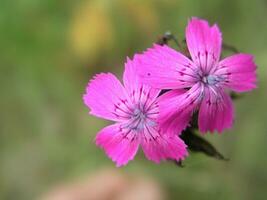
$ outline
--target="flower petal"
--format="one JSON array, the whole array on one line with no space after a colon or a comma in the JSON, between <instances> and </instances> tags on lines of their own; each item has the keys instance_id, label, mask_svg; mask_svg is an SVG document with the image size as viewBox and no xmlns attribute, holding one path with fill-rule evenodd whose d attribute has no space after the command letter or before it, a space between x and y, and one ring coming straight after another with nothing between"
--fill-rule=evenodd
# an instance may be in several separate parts
<instances>
[{"instance_id":1,"label":"flower petal","mask_svg":"<svg viewBox=\"0 0 267 200\"><path fill-rule=\"evenodd\" d=\"M164 133L168 133L174 135L181 134L181 133L188 125L190 121L193 108L188 110L189 111L182 112L183 108L182 107L183 104L181 100L183 96L186 92L186 90L172 90L159 97L160 116L159 119L160 126Z\"/></svg>"},{"instance_id":2,"label":"flower petal","mask_svg":"<svg viewBox=\"0 0 267 200\"><path fill-rule=\"evenodd\" d=\"M221 61L220 61L218 69L215 73L219 75L225 77L225 82L224 84L231 89L237 92L243 92L251 90L256 88L256 64L254 63L253 56L248 54L237 54L226 58Z\"/></svg>"},{"instance_id":3,"label":"flower petal","mask_svg":"<svg viewBox=\"0 0 267 200\"><path fill-rule=\"evenodd\" d=\"M222 42L222 38L221 33L217 25L213 25L211 28L206 20L204 20L196 18L192 18L192 19L189 23L186 29L186 39L187 45L193 61L198 66L205 72L209 72L214 65L219 61L221 50Z\"/></svg>"},{"instance_id":4,"label":"flower petal","mask_svg":"<svg viewBox=\"0 0 267 200\"><path fill-rule=\"evenodd\" d=\"M161 90L153 88L152 87L141 83L140 78L137 72L137 68L138 68L140 64L137 59L130 60L128 57L126 64L125 62L125 68L123 76L123 80L124 84L126 90L133 102L137 102L144 101L148 98L152 102L156 99Z\"/></svg>"},{"instance_id":5,"label":"flower petal","mask_svg":"<svg viewBox=\"0 0 267 200\"><path fill-rule=\"evenodd\" d=\"M84 102L91 110L91 114L96 116L110 120L117 121L122 121L128 117L128 110L127 105L128 101L128 97L125 90L122 85L119 81L113 74L109 73L103 73L96 75L94 79L90 81L86 89L86 93L83 97Z\"/></svg>"},{"instance_id":6,"label":"flower petal","mask_svg":"<svg viewBox=\"0 0 267 200\"><path fill-rule=\"evenodd\" d=\"M185 130L189 125L190 127L190 123L192 116L193 112L192 111L190 112L183 112L179 113L177 112L167 119L163 121L160 122L160 126L165 134L166 133L173 135L180 135L184 129Z\"/></svg>"},{"instance_id":7,"label":"flower petal","mask_svg":"<svg viewBox=\"0 0 267 200\"><path fill-rule=\"evenodd\" d=\"M183 130L187 127L193 113L197 108L203 97L203 91L204 93L203 85L199 83L197 83L190 89L181 93L181 90L174 90L169 92L165 94L161 97L159 99L159 110L160 108L159 122L163 130L163 131L172 132L170 133L180 134L182 130Z\"/></svg>"},{"instance_id":8,"label":"flower petal","mask_svg":"<svg viewBox=\"0 0 267 200\"><path fill-rule=\"evenodd\" d=\"M110 158L116 163L117 167L119 167L125 165L131 160L134 158L138 150L139 144L139 142L138 135L131 131L126 129L123 129L120 124L115 124L106 127L99 132L96 137L96 144L105 150L105 151L109 158Z\"/></svg>"},{"instance_id":9,"label":"flower petal","mask_svg":"<svg viewBox=\"0 0 267 200\"><path fill-rule=\"evenodd\" d=\"M167 46L154 45L154 47L148 50L142 54L135 57L139 60L140 64L138 68L138 72L141 77L142 81L143 82L152 86L153 87L163 89L175 89L189 87L193 85L196 81L196 77L194 75L195 67L192 61L183 55Z\"/></svg>"},{"instance_id":10,"label":"flower petal","mask_svg":"<svg viewBox=\"0 0 267 200\"><path fill-rule=\"evenodd\" d=\"M205 96L201 104L198 118L199 128L202 133L205 133L209 131L212 132L216 131L221 132L226 129L232 127L234 115L234 111L232 103L230 96L223 91L218 89L216 90L211 88L205 90Z\"/></svg>"},{"instance_id":11,"label":"flower petal","mask_svg":"<svg viewBox=\"0 0 267 200\"><path fill-rule=\"evenodd\" d=\"M141 145L147 159L154 161L156 163L160 163L160 161L165 160L178 160L176 161L183 160L188 154L188 153L186 149L186 145L177 135L161 134L157 131L159 130L149 127L145 130L145 136L146 134L157 135L152 139L142 139L141 141Z\"/></svg>"}]
</instances>

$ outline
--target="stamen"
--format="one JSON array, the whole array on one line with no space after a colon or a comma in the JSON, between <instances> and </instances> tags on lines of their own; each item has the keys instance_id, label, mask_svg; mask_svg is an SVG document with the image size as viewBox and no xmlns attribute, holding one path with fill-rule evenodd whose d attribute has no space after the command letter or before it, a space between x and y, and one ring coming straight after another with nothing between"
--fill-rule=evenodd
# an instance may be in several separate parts
<instances>
[{"instance_id":1,"label":"stamen","mask_svg":"<svg viewBox=\"0 0 267 200\"><path fill-rule=\"evenodd\" d=\"M202 82L207 85L211 85L209 86L215 85L220 82L224 81L224 77L223 76L211 75L205 75L207 76L203 76L201 80L201 82Z\"/></svg>"},{"instance_id":2,"label":"stamen","mask_svg":"<svg viewBox=\"0 0 267 200\"><path fill-rule=\"evenodd\" d=\"M127 128L136 131L140 132L140 131L144 130L145 127L152 127L156 125L156 121L155 120L157 114L157 109L153 108L154 109L147 109L149 108L142 103L138 103L140 104L135 105L133 111L129 117L129 119L125 125L124 128ZM153 117L155 118L152 118Z\"/></svg>"}]
</instances>

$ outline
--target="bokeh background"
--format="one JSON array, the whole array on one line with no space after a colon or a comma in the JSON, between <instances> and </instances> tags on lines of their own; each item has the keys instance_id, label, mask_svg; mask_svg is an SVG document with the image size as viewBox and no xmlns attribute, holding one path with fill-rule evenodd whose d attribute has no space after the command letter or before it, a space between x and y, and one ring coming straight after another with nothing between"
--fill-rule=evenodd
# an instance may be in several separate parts
<instances>
[{"instance_id":1,"label":"bokeh background","mask_svg":"<svg viewBox=\"0 0 267 200\"><path fill-rule=\"evenodd\" d=\"M23 200L40 199L65 184L82 184L79 180L89 180L91 189L98 184L102 185L101 178L97 181L102 169L108 174L118 174L128 181L139 176L142 183L149 179L148 184L157 184L167 199L178 199L257 200L266 199L267 191L267 104L267 0L208 0L204 1L188 0L167 1L163 0L45 0L0 0L0 6L0 117L0 200ZM222 30L224 41L236 47L241 51L254 54L258 68L259 85L257 90L247 94L235 102L236 118L234 128L221 135L216 134L204 136L210 141L231 161L227 162L219 161L200 154L192 154L185 162L185 168L180 168L169 161L158 165L146 160L141 152L128 166L118 169L94 143L95 133L110 122L89 116L87 108L83 105L82 96L88 81L96 73L109 71L121 76L126 56L132 57L135 52L140 52L151 46L161 34L168 30L173 32L181 41L184 37L184 30L188 20L192 15L207 19L212 23L217 22ZM141 194L145 186L133 193ZM91 200L90 194L83 199ZM90 178L93 173L94 178Z\"/></svg>"}]
</instances>

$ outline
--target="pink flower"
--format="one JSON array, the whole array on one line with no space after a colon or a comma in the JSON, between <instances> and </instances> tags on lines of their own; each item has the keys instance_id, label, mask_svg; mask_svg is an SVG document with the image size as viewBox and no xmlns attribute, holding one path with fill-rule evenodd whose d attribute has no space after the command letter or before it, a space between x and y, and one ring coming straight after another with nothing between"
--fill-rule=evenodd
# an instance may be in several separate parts
<instances>
[{"instance_id":1,"label":"pink flower","mask_svg":"<svg viewBox=\"0 0 267 200\"><path fill-rule=\"evenodd\" d=\"M125 165L129 161L133 159L137 152L140 144L148 160L149 159L157 163L163 160L169 159L176 160L184 159L187 155L186 145L184 143L178 136L165 133L163 133L158 125L157 119L159 114L158 102L157 97L160 91L160 90L141 84L136 73L136 61L128 59L125 65L125 70L123 78L124 87L116 77L110 73L103 73L99 74L88 84L85 95L83 96L84 102L91 110L90 114L109 120L115 121L115 124L106 127L100 131L96 137L96 141L97 145L103 148L108 156L119 166Z\"/></svg>"},{"instance_id":2,"label":"pink flower","mask_svg":"<svg viewBox=\"0 0 267 200\"><path fill-rule=\"evenodd\" d=\"M143 82L155 88L164 89L173 89L160 98L159 104L160 112L159 122L165 130L174 131L180 130L182 127L186 127L190 120L193 112L198 111L198 122L199 128L202 133L209 131L216 131L221 132L225 129L231 127L233 123L233 108L232 101L228 93L229 89L238 92L243 92L251 90L256 87L256 67L252 55L240 53L220 60L222 41L221 33L217 25L210 27L207 21L195 18L193 18L189 23L186 29L186 41L192 59L190 59L166 45L164 46L155 45L154 48L147 50L143 55L139 55L137 59L139 60L141 66L138 70Z\"/></svg>"}]
</instances>

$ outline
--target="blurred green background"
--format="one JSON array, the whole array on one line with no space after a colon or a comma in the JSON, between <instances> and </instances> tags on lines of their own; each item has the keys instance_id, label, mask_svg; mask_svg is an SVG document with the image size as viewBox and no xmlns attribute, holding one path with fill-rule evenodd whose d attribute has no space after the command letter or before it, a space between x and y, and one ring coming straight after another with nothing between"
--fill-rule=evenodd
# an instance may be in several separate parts
<instances>
[{"instance_id":1,"label":"blurred green background","mask_svg":"<svg viewBox=\"0 0 267 200\"><path fill-rule=\"evenodd\" d=\"M192 154L185 162L186 168L179 168L172 163L166 162L160 165L156 165L144 159L143 153L139 153L136 159L119 170L131 174L146 174L162 184L170 199L180 199L255 200L266 199L267 191L267 109L266 105L267 95L267 0L261 0L208 0L204 1L188 0L167 1L161 0L56 0L0 0L0 94L0 199L21 200L37 199L43 193L59 182L82 176L103 167L115 168L114 164L108 159L102 150L97 148L94 143L95 134L109 122L88 115L88 109L83 105L82 96L88 81L96 73L109 71L121 76L126 57L150 47L160 35L170 29L181 41L184 36L184 30L188 20L192 15L207 19L212 23L217 22L222 30L224 41L237 47L240 51L254 54L258 66L259 88L235 102L236 118L234 128L221 135L216 134L204 136L210 141L226 156L230 158L229 162L218 161L199 154Z\"/></svg>"}]
</instances>

